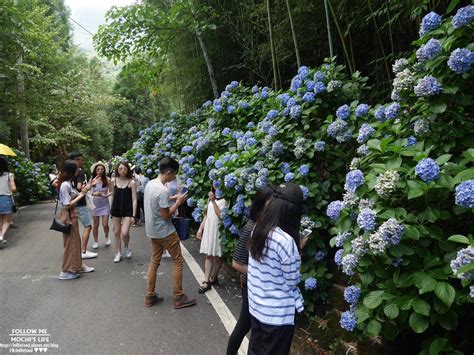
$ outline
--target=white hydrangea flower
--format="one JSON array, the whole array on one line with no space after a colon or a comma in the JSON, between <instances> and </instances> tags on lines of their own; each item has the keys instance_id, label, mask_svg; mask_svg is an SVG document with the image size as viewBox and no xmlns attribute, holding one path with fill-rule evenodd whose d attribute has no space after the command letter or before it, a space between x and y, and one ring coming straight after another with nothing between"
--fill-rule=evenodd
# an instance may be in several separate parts
<instances>
[{"instance_id":1,"label":"white hydrangea flower","mask_svg":"<svg viewBox=\"0 0 474 355\"><path fill-rule=\"evenodd\" d=\"M375 190L379 196L385 199L389 198L390 196L396 188L396 184L398 183L400 176L396 171L388 170L381 174L377 178L376 183L374 187Z\"/></svg>"}]
</instances>

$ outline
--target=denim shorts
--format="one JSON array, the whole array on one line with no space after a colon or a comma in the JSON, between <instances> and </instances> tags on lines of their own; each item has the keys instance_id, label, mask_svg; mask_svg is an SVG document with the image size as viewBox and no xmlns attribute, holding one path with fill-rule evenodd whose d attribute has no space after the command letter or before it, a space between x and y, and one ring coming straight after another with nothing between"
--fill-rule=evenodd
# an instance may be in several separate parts
<instances>
[{"instance_id":1,"label":"denim shorts","mask_svg":"<svg viewBox=\"0 0 474 355\"><path fill-rule=\"evenodd\" d=\"M91 225L91 220L89 210L87 206L76 206L76 209L78 216L79 219L84 228L92 226Z\"/></svg>"},{"instance_id":2,"label":"denim shorts","mask_svg":"<svg viewBox=\"0 0 474 355\"><path fill-rule=\"evenodd\" d=\"M0 214L12 214L12 199L11 195L0 195Z\"/></svg>"}]
</instances>

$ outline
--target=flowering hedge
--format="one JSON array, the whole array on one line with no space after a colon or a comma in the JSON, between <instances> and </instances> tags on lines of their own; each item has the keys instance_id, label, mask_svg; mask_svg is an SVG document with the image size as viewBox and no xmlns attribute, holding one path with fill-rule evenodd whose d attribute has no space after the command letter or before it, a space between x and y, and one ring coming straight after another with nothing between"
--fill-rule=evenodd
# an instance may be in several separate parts
<instances>
[{"instance_id":1,"label":"flowering hedge","mask_svg":"<svg viewBox=\"0 0 474 355\"><path fill-rule=\"evenodd\" d=\"M419 48L411 58L397 61L394 65L395 77L391 103L370 106L363 102L366 78L357 73L348 79L342 68L329 59L319 68L300 67L288 91L275 92L266 87L246 87L236 81L229 84L217 100L205 102L201 108L189 115L173 114L141 132L141 137L127 154L127 158L140 166L151 179L157 175L159 157L172 156L181 163L181 177L191 193L187 203L196 222L201 221L206 204L206 196L212 185L231 205L222 214L224 248L228 256L236 244L238 232L248 217L251 196L259 186L291 181L301 185L306 201L302 227L313 229L312 238L303 251L302 280L306 311L313 316L315 303L326 298L332 275L327 271L329 245L336 246L335 261L352 282L343 295L350 307L341 317L341 326L350 331L357 329L365 336L382 335L390 340L402 333L419 333L428 350L446 350L468 339L455 331L461 320L472 315L464 309L472 300L467 287L472 274L470 267L473 253L472 223L474 163L471 68L473 60L469 38L472 6L458 12L453 19L445 20L433 13L423 19Z\"/></svg>"},{"instance_id":2,"label":"flowering hedge","mask_svg":"<svg viewBox=\"0 0 474 355\"><path fill-rule=\"evenodd\" d=\"M35 163L25 157L24 152L15 149L16 157L8 157L7 159L10 170L15 176L15 182L17 189L15 196L16 202L21 205L30 204L47 199L51 196L49 190L48 166L42 163Z\"/></svg>"}]
</instances>

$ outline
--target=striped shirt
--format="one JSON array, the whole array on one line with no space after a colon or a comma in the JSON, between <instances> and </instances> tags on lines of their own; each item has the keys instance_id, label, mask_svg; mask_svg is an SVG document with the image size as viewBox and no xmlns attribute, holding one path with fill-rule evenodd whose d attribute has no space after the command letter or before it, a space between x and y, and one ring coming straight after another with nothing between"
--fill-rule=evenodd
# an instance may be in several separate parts
<instances>
[{"instance_id":1,"label":"striped shirt","mask_svg":"<svg viewBox=\"0 0 474 355\"><path fill-rule=\"evenodd\" d=\"M301 278L300 272L301 260L296 243L290 235L277 227L268 236L260 261L254 260L250 254L249 259L247 280L248 290L249 310L251 315L261 322L265 324L278 326L283 325L294 325L295 308L300 313L303 309L303 299L300 291L297 286Z\"/></svg>"}]
</instances>

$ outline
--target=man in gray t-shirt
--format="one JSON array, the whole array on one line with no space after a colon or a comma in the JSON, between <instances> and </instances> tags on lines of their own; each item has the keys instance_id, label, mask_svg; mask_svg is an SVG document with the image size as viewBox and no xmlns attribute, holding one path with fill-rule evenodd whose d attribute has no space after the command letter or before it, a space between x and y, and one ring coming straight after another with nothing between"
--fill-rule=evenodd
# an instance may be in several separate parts
<instances>
[{"instance_id":1,"label":"man in gray t-shirt","mask_svg":"<svg viewBox=\"0 0 474 355\"><path fill-rule=\"evenodd\" d=\"M155 294L156 275L164 249L168 250L172 258L173 264L172 276L173 284L174 308L178 309L196 305L196 300L188 297L182 292L183 265L184 261L181 252L180 241L172 222L173 214L177 211L178 207L186 201L187 194L178 194L172 197L177 200L174 205L170 207L168 203L170 197L167 189L164 184L175 179L179 169L179 164L176 160L166 157L160 160L159 170L160 174L157 178L150 181L147 185L144 192L144 209L146 217L145 228L146 226L146 234L151 240L152 253L149 267L147 275L147 294L145 300L145 306L150 307L164 300Z\"/></svg>"}]
</instances>

